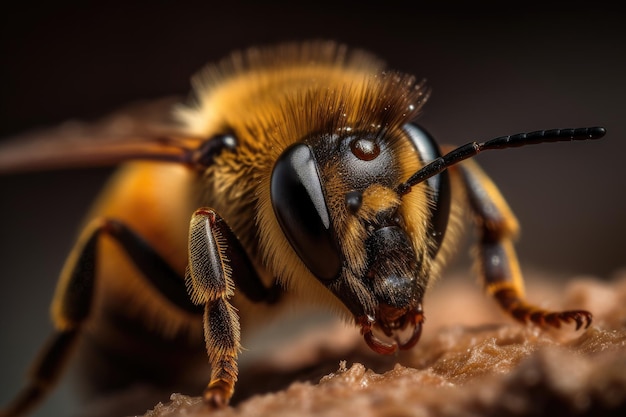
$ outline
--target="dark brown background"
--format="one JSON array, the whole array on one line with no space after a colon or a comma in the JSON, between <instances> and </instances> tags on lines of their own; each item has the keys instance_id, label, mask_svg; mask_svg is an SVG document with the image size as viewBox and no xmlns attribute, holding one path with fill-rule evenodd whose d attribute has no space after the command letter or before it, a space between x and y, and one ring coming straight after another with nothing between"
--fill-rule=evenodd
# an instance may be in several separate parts
<instances>
[{"instance_id":1,"label":"dark brown background","mask_svg":"<svg viewBox=\"0 0 626 417\"><path fill-rule=\"evenodd\" d=\"M460 144L506 134L547 128L605 125L609 135L601 142L548 145L481 155L478 160L496 180L524 225L518 248L525 267L553 270L563 276L593 274L606 277L624 265L626 199L624 192L626 66L624 13L600 8L586 9L573 1L566 5L497 10L496 3L450 4L448 9L416 4L409 7L378 2L376 6L343 4L294 5L290 2L274 2L271 7L250 2L228 2L228 6L197 6L186 2L171 6L159 1L142 6L90 5L56 2L50 6L4 13L0 19L0 136L5 137L33 128L52 125L71 118L92 119L133 100L187 94L190 76L208 62L219 59L233 49L279 41L318 38L335 39L376 53L387 60L390 66L426 78L434 92L421 121L441 142ZM107 175L108 170L86 170L0 177L0 370L0 404L7 401L49 329L47 311L57 274L75 235L78 222ZM37 415L66 415L54 409L66 401L67 389L62 389Z\"/></svg>"}]
</instances>

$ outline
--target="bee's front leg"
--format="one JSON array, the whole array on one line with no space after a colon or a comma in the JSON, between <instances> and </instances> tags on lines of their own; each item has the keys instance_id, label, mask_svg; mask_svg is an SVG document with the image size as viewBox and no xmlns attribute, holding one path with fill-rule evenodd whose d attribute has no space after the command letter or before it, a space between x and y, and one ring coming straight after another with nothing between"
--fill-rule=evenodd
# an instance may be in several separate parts
<instances>
[{"instance_id":1,"label":"bee's front leg","mask_svg":"<svg viewBox=\"0 0 626 417\"><path fill-rule=\"evenodd\" d=\"M462 177L480 236L477 253L477 261L486 289L498 302L503 309L516 319L523 322L532 322L542 326L549 325L558 328L564 322L576 322L576 329L589 326L593 317L590 312L582 310L555 312L546 310L525 301L523 279L513 245L513 241L518 231L518 224L515 217L497 188L482 170L473 161L466 161L458 167Z\"/></svg>"},{"instance_id":2,"label":"bee's front leg","mask_svg":"<svg viewBox=\"0 0 626 417\"><path fill-rule=\"evenodd\" d=\"M186 274L186 284L193 303L205 306L204 321L204 331L206 346L211 367L211 379L203 395L205 402L214 407L226 406L233 394L238 374L237 356L240 350L240 331L239 318L235 308L228 302L234 293L235 282L254 283L259 286L257 293L269 293L258 279L248 279L257 275L237 238L223 219L214 210L202 208L195 211L191 219L189 239L189 258Z\"/></svg>"}]
</instances>

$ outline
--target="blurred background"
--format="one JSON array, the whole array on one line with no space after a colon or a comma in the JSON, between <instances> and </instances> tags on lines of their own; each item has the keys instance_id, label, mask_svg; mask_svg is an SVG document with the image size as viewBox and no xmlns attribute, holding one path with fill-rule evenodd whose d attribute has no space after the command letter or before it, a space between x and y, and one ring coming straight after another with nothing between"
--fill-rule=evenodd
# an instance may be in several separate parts
<instances>
[{"instance_id":1,"label":"blurred background","mask_svg":"<svg viewBox=\"0 0 626 417\"><path fill-rule=\"evenodd\" d=\"M322 4L223 2L218 6L160 2L119 6L109 2L102 6L58 1L33 9L21 6L0 16L0 138L7 138L34 128L52 126L71 119L93 120L133 101L188 94L190 76L206 64L221 58L232 50L283 41L317 38L332 39L376 53L387 61L389 66L427 79L433 93L420 121L441 143L457 144L520 132L559 127L606 126L608 137L598 142L547 145L481 154L477 159L498 184L522 223L522 234L517 246L524 270L551 271L556 277L595 276L607 279L625 266L626 220L625 171L626 32L623 12L582 6L585 2L570 2L562 6L497 7L499 2L448 2L446 7L412 2L410 7L380 2L373 4L337 3L327 7ZM0 404L5 404L21 383L27 367L50 330L48 308L57 276L76 233L80 220L110 172L107 168L0 176L0 370ZM66 383L35 415L42 416L68 415ZM468 258L464 247L451 269L467 268Z\"/></svg>"}]
</instances>

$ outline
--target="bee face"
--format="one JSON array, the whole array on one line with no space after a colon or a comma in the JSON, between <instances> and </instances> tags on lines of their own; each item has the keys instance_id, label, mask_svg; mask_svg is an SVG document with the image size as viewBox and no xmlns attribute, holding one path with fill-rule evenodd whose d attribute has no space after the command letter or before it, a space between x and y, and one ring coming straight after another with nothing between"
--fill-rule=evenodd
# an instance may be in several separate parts
<instances>
[{"instance_id":1,"label":"bee face","mask_svg":"<svg viewBox=\"0 0 626 417\"><path fill-rule=\"evenodd\" d=\"M223 82L200 108L211 108L210 117L215 128L206 128L206 116L198 126L203 135L227 125L238 138L237 151L221 156L212 169L208 181L232 184L236 175L237 190L249 189L239 197L210 203L229 220L246 219L258 229L233 227L244 240L255 234L259 241L246 246L249 253L257 254L257 261L288 290L342 312L361 325L368 336L374 327L395 338L395 331L414 325L421 314L421 301L434 257L429 248L437 246L430 234L436 192L428 183L417 185L413 193L402 198L394 188L430 160L415 143L432 148L430 153L439 155L435 144L426 145L413 133L417 129L407 124L416 117L428 95L428 90L411 76L394 72L382 72L382 67L366 55L344 56L340 49L321 60L318 50L309 60L299 56L290 66L266 73L258 71L240 74L248 88L236 97L232 89L222 97ZM241 198L250 198L250 213L245 217L231 212L242 206ZM252 166L248 176L237 174L240 170ZM215 187L213 194L231 187Z\"/></svg>"},{"instance_id":2,"label":"bee face","mask_svg":"<svg viewBox=\"0 0 626 417\"><path fill-rule=\"evenodd\" d=\"M439 154L436 144L417 127L412 125L396 131L381 129L344 129L338 133L313 134L287 148L278 159L272 172L271 197L274 211L283 232L294 250L312 274L343 303L360 326L367 342L376 352L387 353L398 348L409 348L418 341L423 318L421 302L429 277L430 267L441 240L433 237L443 235L445 223L440 233L428 233L446 210L435 210L440 199L442 178L437 176L433 189L427 186L404 201L394 188L404 179L403 174L422 164L420 148L430 157ZM373 327L396 340L397 345L385 343L372 335ZM400 334L407 329L411 332L402 341Z\"/></svg>"}]
</instances>

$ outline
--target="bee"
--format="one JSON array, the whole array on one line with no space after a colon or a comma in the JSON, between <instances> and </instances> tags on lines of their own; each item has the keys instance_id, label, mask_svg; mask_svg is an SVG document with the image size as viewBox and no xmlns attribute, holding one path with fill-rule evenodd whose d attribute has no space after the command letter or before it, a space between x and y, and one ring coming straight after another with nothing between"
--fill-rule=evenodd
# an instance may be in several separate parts
<instances>
[{"instance_id":1,"label":"bee","mask_svg":"<svg viewBox=\"0 0 626 417\"><path fill-rule=\"evenodd\" d=\"M146 369L167 351L178 367L202 358L211 366L202 398L209 407L224 407L230 402L237 379L242 332L257 325L258 318L292 303L310 302L336 312L359 329L365 343L376 353L389 354L412 348L420 338L425 315L422 304L428 285L438 277L458 242L464 217L469 213L479 236L475 258L485 289L508 314L521 322L556 327L572 321L577 329L590 326L592 314L584 310L547 311L525 300L523 280L513 245L519 227L515 217L493 182L470 158L483 151L550 142L597 139L606 134L602 127L549 130L506 136L456 147L442 147L415 121L431 92L424 82L412 76L388 69L375 56L331 42L317 41L246 50L207 68L193 79L193 95L188 101L173 107L172 120L165 123L130 116L90 129L58 130L58 141L48 138L5 145L0 154L0 172L101 165L120 165L89 215L61 273L51 309L55 330L36 362L27 384L1 416L25 415L53 387L80 338L92 341L104 355L141 363ZM171 346L184 346L179 354L171 354Z\"/></svg>"}]
</instances>

